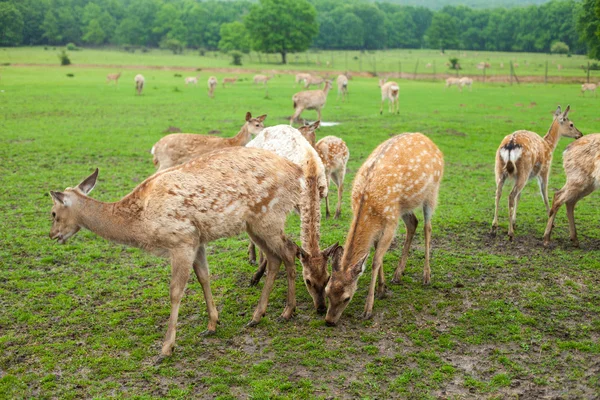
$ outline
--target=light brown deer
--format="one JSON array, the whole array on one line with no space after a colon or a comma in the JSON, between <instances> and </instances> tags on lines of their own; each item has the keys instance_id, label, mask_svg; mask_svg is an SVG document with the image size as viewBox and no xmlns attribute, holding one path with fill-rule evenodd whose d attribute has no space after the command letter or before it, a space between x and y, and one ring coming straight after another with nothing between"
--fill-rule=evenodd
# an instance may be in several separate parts
<instances>
[{"instance_id":1,"label":"light brown deer","mask_svg":"<svg viewBox=\"0 0 600 400\"><path fill-rule=\"evenodd\" d=\"M144 75L138 74L134 77L134 81L136 86L137 95L141 95L144 87L145 80L143 76Z\"/></svg>"},{"instance_id":2,"label":"light brown deer","mask_svg":"<svg viewBox=\"0 0 600 400\"><path fill-rule=\"evenodd\" d=\"M549 208L547 188L553 153L561 136L576 138L580 138L582 134L567 117L571 107L569 105L562 114L560 105L554 113L554 119L547 133L543 138L532 131L520 130L506 136L501 143L496 154L495 168L496 186L495 211L492 226L492 234L495 235L498 227L498 211L504 183L507 178L512 178L515 182L510 194L508 203L509 215L509 223L508 236L511 241L514 237L514 227L518 202L522 191L529 179L537 178L541 194L548 214Z\"/></svg>"},{"instance_id":3,"label":"light brown deer","mask_svg":"<svg viewBox=\"0 0 600 400\"><path fill-rule=\"evenodd\" d=\"M121 76L122 73L120 72L118 73L113 74L109 74L108 73L106 82L107 84L114 80L116 86L117 84L118 86L118 81Z\"/></svg>"},{"instance_id":4,"label":"light brown deer","mask_svg":"<svg viewBox=\"0 0 600 400\"><path fill-rule=\"evenodd\" d=\"M470 92L471 90L472 92L472 87L473 81L471 78L467 77L463 77L459 79L459 88L461 92L465 86L468 86Z\"/></svg>"},{"instance_id":5,"label":"light brown deer","mask_svg":"<svg viewBox=\"0 0 600 400\"><path fill-rule=\"evenodd\" d=\"M348 89L348 78L344 75L342 74L337 77L338 97L337 95L338 99L342 96L342 101L345 101L347 99Z\"/></svg>"},{"instance_id":6,"label":"light brown deer","mask_svg":"<svg viewBox=\"0 0 600 400\"><path fill-rule=\"evenodd\" d=\"M456 85L459 89L461 88L460 83L460 78L452 77L450 77L446 79L446 82L445 89L454 85Z\"/></svg>"},{"instance_id":7,"label":"light brown deer","mask_svg":"<svg viewBox=\"0 0 600 400\"><path fill-rule=\"evenodd\" d=\"M423 209L425 225L425 259L423 280L424 284L430 284L430 266L431 218L436 207L440 182L442 178L444 162L442 153L430 139L419 133L405 133L389 139L377 147L357 172L352 191L352 208L354 216L343 248L339 246L333 253L332 272L330 280L326 288L326 295L329 300L329 306L325 320L327 325L335 325L352 298L357 288L358 279L364 270L364 266L372 246L376 247L372 267L372 275L364 311L363 318L371 318L377 280L377 294L380 298L385 296L385 282L382 261L393 240L400 217L406 225L406 235L401 260L395 272L392 282L398 283L405 268L411 243L415 233L418 222L413 210L419 207Z\"/></svg>"},{"instance_id":8,"label":"light brown deer","mask_svg":"<svg viewBox=\"0 0 600 400\"><path fill-rule=\"evenodd\" d=\"M560 190L555 193L543 239L544 239L544 245L549 246L554 220L558 211L562 204L566 204L567 215L569 224L570 238L573 246L579 247L579 243L575 226L574 211L575 206L579 200L600 188L600 133L585 136L568 145L563 154L563 165L566 175L566 183Z\"/></svg>"},{"instance_id":9,"label":"light brown deer","mask_svg":"<svg viewBox=\"0 0 600 400\"><path fill-rule=\"evenodd\" d=\"M389 112L393 113L395 112L399 114L399 100L398 102L399 94L399 87L397 83L393 81L388 82L384 79L380 79L379 84L381 91L381 96L382 98L380 110L380 114L384 113L383 112L383 105L386 100L390 101L389 102Z\"/></svg>"},{"instance_id":10,"label":"light brown deer","mask_svg":"<svg viewBox=\"0 0 600 400\"><path fill-rule=\"evenodd\" d=\"M223 81L223 88L225 88L227 83L228 83L232 84L236 82L238 78L236 77L232 77L234 78L224 78Z\"/></svg>"},{"instance_id":11,"label":"light brown deer","mask_svg":"<svg viewBox=\"0 0 600 400\"><path fill-rule=\"evenodd\" d=\"M253 79L254 84L263 84L263 86L267 84L270 79L271 81L272 77L272 76L263 75L261 74L257 74L259 75L255 75Z\"/></svg>"},{"instance_id":12,"label":"light brown deer","mask_svg":"<svg viewBox=\"0 0 600 400\"><path fill-rule=\"evenodd\" d=\"M323 90L311 90L299 92L293 95L292 99L295 111L290 120L290 126L299 117L304 110L316 110L318 114L318 120L321 121L321 110L325 105L327 98L327 96L332 86L331 81L326 81Z\"/></svg>"},{"instance_id":13,"label":"light brown deer","mask_svg":"<svg viewBox=\"0 0 600 400\"><path fill-rule=\"evenodd\" d=\"M188 84L192 84L196 86L197 86L198 82L198 77L196 76L192 76L194 77L186 77L184 81L186 86L190 85Z\"/></svg>"},{"instance_id":14,"label":"light brown deer","mask_svg":"<svg viewBox=\"0 0 600 400\"><path fill-rule=\"evenodd\" d=\"M586 83L581 85L581 95L584 96L586 91L589 91L593 93L596 98L597 96L596 92L597 86L597 85L593 83Z\"/></svg>"},{"instance_id":15,"label":"light brown deer","mask_svg":"<svg viewBox=\"0 0 600 400\"><path fill-rule=\"evenodd\" d=\"M297 73L295 77L295 88L298 83L301 83L307 79L310 78L311 74L307 73Z\"/></svg>"},{"instance_id":16,"label":"light brown deer","mask_svg":"<svg viewBox=\"0 0 600 400\"><path fill-rule=\"evenodd\" d=\"M338 191L338 200L334 216L335 220L339 218L341 214L341 210L343 191L343 186L349 154L349 150L345 142L340 138L333 136L326 136L317 142L315 147L324 165L328 184L332 181L336 184ZM329 191L325 198L326 210L326 218L330 218L329 199Z\"/></svg>"},{"instance_id":17,"label":"light brown deer","mask_svg":"<svg viewBox=\"0 0 600 400\"><path fill-rule=\"evenodd\" d=\"M267 115L252 118L251 112L246 112L246 121L235 137L225 138L207 135L183 133L171 134L162 138L152 147L151 152L153 156L153 162L159 171L181 164L210 151L222 148L244 146L252 139L252 135L256 135L261 132L264 127L263 123Z\"/></svg>"},{"instance_id":18,"label":"light brown deer","mask_svg":"<svg viewBox=\"0 0 600 400\"><path fill-rule=\"evenodd\" d=\"M209 97L213 98L215 89L218 84L218 81L216 77L212 76L208 79L207 83L208 87L208 93Z\"/></svg>"},{"instance_id":19,"label":"light brown deer","mask_svg":"<svg viewBox=\"0 0 600 400\"><path fill-rule=\"evenodd\" d=\"M291 318L295 307L295 257L298 247L285 237L284 228L287 214L298 204L303 178L301 169L292 163L268 151L257 149L233 148L212 152L180 166L152 175L121 200L114 203L103 203L87 196L96 184L98 169L75 188L68 188L63 192L51 192L54 203L52 210L53 223L49 236L63 244L83 227L111 241L141 248L156 254L170 257L172 272L170 287L171 311L166 335L158 361L171 354L174 346L179 307L192 267L203 289L209 318L206 334L214 334L218 321L218 312L212 297L205 245L220 238L236 236L245 230L266 254L268 265L267 277L260 299L249 326L255 326L265 314L269 296L282 261L286 266L288 284L287 303L281 316L284 320Z\"/></svg>"},{"instance_id":20,"label":"light brown deer","mask_svg":"<svg viewBox=\"0 0 600 400\"><path fill-rule=\"evenodd\" d=\"M305 83L304 87L305 89L309 89L311 85L315 86L319 86L320 89L323 84L323 83L327 81L325 78L318 76L309 75L308 77L304 79Z\"/></svg>"}]
</instances>

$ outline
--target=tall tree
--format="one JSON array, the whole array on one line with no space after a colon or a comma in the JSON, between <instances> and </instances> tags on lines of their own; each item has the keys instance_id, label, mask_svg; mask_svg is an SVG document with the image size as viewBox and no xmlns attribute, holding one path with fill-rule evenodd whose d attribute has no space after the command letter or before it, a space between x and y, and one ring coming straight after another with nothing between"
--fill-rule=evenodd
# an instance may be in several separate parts
<instances>
[{"instance_id":1,"label":"tall tree","mask_svg":"<svg viewBox=\"0 0 600 400\"><path fill-rule=\"evenodd\" d=\"M318 32L315 8L305 0L260 0L259 4L254 6L246 17L245 24L251 38L253 46L256 50L272 53L277 53L281 55L283 64L287 63L286 57L288 53L298 52L307 50Z\"/></svg>"},{"instance_id":2,"label":"tall tree","mask_svg":"<svg viewBox=\"0 0 600 400\"><path fill-rule=\"evenodd\" d=\"M600 0L584 0L577 19L577 28L581 35L581 39L586 43L587 47L588 57L596 59L600 59Z\"/></svg>"},{"instance_id":3,"label":"tall tree","mask_svg":"<svg viewBox=\"0 0 600 400\"><path fill-rule=\"evenodd\" d=\"M24 24L22 15L18 9L11 3L0 3L0 45L5 46L16 46L22 43L23 29Z\"/></svg>"},{"instance_id":4,"label":"tall tree","mask_svg":"<svg viewBox=\"0 0 600 400\"><path fill-rule=\"evenodd\" d=\"M443 12L439 12L434 15L430 26L426 33L429 43L431 47L440 49L443 53L447 48L456 48L458 45L458 33L456 23L453 17Z\"/></svg>"},{"instance_id":5,"label":"tall tree","mask_svg":"<svg viewBox=\"0 0 600 400\"><path fill-rule=\"evenodd\" d=\"M219 49L226 52L234 50L240 51L244 53L249 53L251 45L249 36L244 24L238 21L234 21L236 22L222 24L220 30L220 34L221 38L219 44Z\"/></svg>"}]
</instances>

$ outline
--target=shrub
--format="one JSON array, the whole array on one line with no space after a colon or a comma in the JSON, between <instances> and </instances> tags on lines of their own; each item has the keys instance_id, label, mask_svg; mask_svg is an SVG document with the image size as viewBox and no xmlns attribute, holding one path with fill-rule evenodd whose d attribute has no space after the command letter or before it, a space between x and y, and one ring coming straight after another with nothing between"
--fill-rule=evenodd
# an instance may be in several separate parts
<instances>
[{"instance_id":1,"label":"shrub","mask_svg":"<svg viewBox=\"0 0 600 400\"><path fill-rule=\"evenodd\" d=\"M59 59L61 63L61 65L65 66L66 65L70 65L71 63L70 59L66 51L62 49L61 53L58 54Z\"/></svg>"},{"instance_id":2,"label":"shrub","mask_svg":"<svg viewBox=\"0 0 600 400\"><path fill-rule=\"evenodd\" d=\"M68 77L72 77L70 78L74 77L74 74L73 73L69 73L65 75Z\"/></svg>"},{"instance_id":3,"label":"shrub","mask_svg":"<svg viewBox=\"0 0 600 400\"><path fill-rule=\"evenodd\" d=\"M458 64L459 59L457 58L451 58L449 59L450 65L451 63L450 69L457 70L457 69L461 69L459 62Z\"/></svg>"},{"instance_id":4,"label":"shrub","mask_svg":"<svg viewBox=\"0 0 600 400\"><path fill-rule=\"evenodd\" d=\"M165 39L161 41L160 46L161 48L170 50L175 54L179 54L183 53L184 45L183 43L176 39Z\"/></svg>"},{"instance_id":5,"label":"shrub","mask_svg":"<svg viewBox=\"0 0 600 400\"><path fill-rule=\"evenodd\" d=\"M66 46L67 50L72 51L79 51L80 49L73 43L68 43Z\"/></svg>"},{"instance_id":6,"label":"shrub","mask_svg":"<svg viewBox=\"0 0 600 400\"><path fill-rule=\"evenodd\" d=\"M142 53L146 53L150 51L150 49L148 47L144 46L141 49Z\"/></svg>"},{"instance_id":7,"label":"shrub","mask_svg":"<svg viewBox=\"0 0 600 400\"><path fill-rule=\"evenodd\" d=\"M242 55L243 55L240 51L234 50L229 53L232 58L232 65L242 65Z\"/></svg>"},{"instance_id":8,"label":"shrub","mask_svg":"<svg viewBox=\"0 0 600 400\"><path fill-rule=\"evenodd\" d=\"M123 50L127 52L134 53L135 53L135 46L129 45L123 45Z\"/></svg>"},{"instance_id":9,"label":"shrub","mask_svg":"<svg viewBox=\"0 0 600 400\"><path fill-rule=\"evenodd\" d=\"M552 44L550 49L551 53L556 54L568 54L569 52L569 47L566 43L558 41Z\"/></svg>"}]
</instances>

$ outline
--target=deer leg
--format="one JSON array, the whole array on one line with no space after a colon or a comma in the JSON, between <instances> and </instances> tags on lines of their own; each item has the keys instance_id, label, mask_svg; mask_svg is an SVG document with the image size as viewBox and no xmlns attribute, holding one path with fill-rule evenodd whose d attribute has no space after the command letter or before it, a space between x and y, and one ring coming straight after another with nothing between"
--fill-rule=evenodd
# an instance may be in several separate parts
<instances>
[{"instance_id":1,"label":"deer leg","mask_svg":"<svg viewBox=\"0 0 600 400\"><path fill-rule=\"evenodd\" d=\"M425 258L423 278L423 284L426 285L430 284L430 277L431 273L430 268L430 258L431 236L432 229L431 222L431 218L433 213L433 209L426 203L423 208L424 220L425 251Z\"/></svg>"},{"instance_id":2,"label":"deer leg","mask_svg":"<svg viewBox=\"0 0 600 400\"><path fill-rule=\"evenodd\" d=\"M398 266L394 274L394 278L392 279L392 283L397 284L401 283L401 278L406 266L409 252L412 241L415 234L418 223L418 221L414 213L410 212L401 216L405 224L406 228L406 236L402 252L402 256Z\"/></svg>"},{"instance_id":3,"label":"deer leg","mask_svg":"<svg viewBox=\"0 0 600 400\"><path fill-rule=\"evenodd\" d=\"M318 120L321 121L322 121L321 116L322 115L321 112L321 108L320 108L317 110L318 114Z\"/></svg>"},{"instance_id":4,"label":"deer leg","mask_svg":"<svg viewBox=\"0 0 600 400\"><path fill-rule=\"evenodd\" d=\"M256 263L256 248L255 244L251 241L249 242L248 251L248 256L250 264L255 265Z\"/></svg>"},{"instance_id":5,"label":"deer leg","mask_svg":"<svg viewBox=\"0 0 600 400\"><path fill-rule=\"evenodd\" d=\"M326 214L326 219L328 219L330 218L329 201L329 189L328 192L326 196L325 196Z\"/></svg>"},{"instance_id":6,"label":"deer leg","mask_svg":"<svg viewBox=\"0 0 600 400\"><path fill-rule=\"evenodd\" d=\"M336 211L334 217L336 219L340 218L341 212L341 208L343 193L343 180L344 178L342 174L338 175L337 173L335 182L337 186L338 192L338 202L336 207Z\"/></svg>"},{"instance_id":7,"label":"deer leg","mask_svg":"<svg viewBox=\"0 0 600 400\"><path fill-rule=\"evenodd\" d=\"M293 125L293 122L297 120L297 119L301 114L303 110L304 109L300 107L296 109L293 115L290 120L290 125Z\"/></svg>"},{"instance_id":8,"label":"deer leg","mask_svg":"<svg viewBox=\"0 0 600 400\"><path fill-rule=\"evenodd\" d=\"M538 177L538 182L540 190L540 192L546 208L546 215L549 215L550 209L548 198L547 188L548 176L548 171L542 171Z\"/></svg>"},{"instance_id":9,"label":"deer leg","mask_svg":"<svg viewBox=\"0 0 600 400\"><path fill-rule=\"evenodd\" d=\"M209 317L209 322L206 330L202 335L208 335L216 332L216 325L218 322L218 312L215 306L210 286L210 279L205 247L203 244L197 249L195 260L193 264L194 271L198 280L202 287Z\"/></svg>"},{"instance_id":10,"label":"deer leg","mask_svg":"<svg viewBox=\"0 0 600 400\"><path fill-rule=\"evenodd\" d=\"M579 247L579 243L578 241L575 223L574 214L574 209L578 199L574 199L566 202L566 208L568 221L569 223L570 239L574 247Z\"/></svg>"},{"instance_id":11,"label":"deer leg","mask_svg":"<svg viewBox=\"0 0 600 400\"><path fill-rule=\"evenodd\" d=\"M563 188L556 192L554 196L551 209L550 209L548 221L546 227L543 238L544 242L544 246L548 246L550 242L550 238L553 227L554 220L558 211L561 206L565 201L565 197L564 195L566 191L564 186Z\"/></svg>"},{"instance_id":12,"label":"deer leg","mask_svg":"<svg viewBox=\"0 0 600 400\"><path fill-rule=\"evenodd\" d=\"M514 236L514 227L516 220L516 215L518 200L520 196L521 192L527 181L527 176L519 175L516 180L515 184L509 196L509 228L508 235L510 240L513 240Z\"/></svg>"},{"instance_id":13,"label":"deer leg","mask_svg":"<svg viewBox=\"0 0 600 400\"><path fill-rule=\"evenodd\" d=\"M259 266L257 270L254 274L250 282L250 286L256 286L264 274L267 268L267 261L264 257L262 251L261 252L261 259L259 263Z\"/></svg>"},{"instance_id":14,"label":"deer leg","mask_svg":"<svg viewBox=\"0 0 600 400\"><path fill-rule=\"evenodd\" d=\"M184 294L184 290L190 275L191 269L195 255L188 249L178 249L171 252L171 266L172 270L171 275L170 289L171 311L166 336L162 347L161 354L158 361L163 358L171 355L175 343L178 314L181 301Z\"/></svg>"},{"instance_id":15,"label":"deer leg","mask_svg":"<svg viewBox=\"0 0 600 400\"><path fill-rule=\"evenodd\" d=\"M499 205L502 193L503 186L506 178L501 172L499 176L498 176L496 185L495 208L494 217L492 225L492 232L491 230L492 235L495 235L498 227L498 219Z\"/></svg>"},{"instance_id":16,"label":"deer leg","mask_svg":"<svg viewBox=\"0 0 600 400\"><path fill-rule=\"evenodd\" d=\"M383 111L383 105L385 100L383 99L382 98L380 110L380 115L382 115Z\"/></svg>"},{"instance_id":17,"label":"deer leg","mask_svg":"<svg viewBox=\"0 0 600 400\"><path fill-rule=\"evenodd\" d=\"M362 314L363 319L370 319L372 316L372 311L374 302L375 288L378 278L383 277L383 268L382 264L384 255L388 250L394 236L395 230L395 224L389 224L384 227L384 231L381 237L375 245L375 253L373 258L372 271L372 278L370 284L364 311L363 316ZM377 290L378 296L381 296L385 291L385 283L383 279L380 279Z\"/></svg>"}]
</instances>

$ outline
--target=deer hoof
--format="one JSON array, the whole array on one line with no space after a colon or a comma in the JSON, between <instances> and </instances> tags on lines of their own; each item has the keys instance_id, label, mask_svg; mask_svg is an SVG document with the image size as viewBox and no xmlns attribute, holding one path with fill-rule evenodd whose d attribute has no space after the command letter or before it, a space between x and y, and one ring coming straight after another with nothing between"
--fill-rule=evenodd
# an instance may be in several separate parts
<instances>
[{"instance_id":1,"label":"deer hoof","mask_svg":"<svg viewBox=\"0 0 600 400\"><path fill-rule=\"evenodd\" d=\"M365 311L364 313L363 311L362 318L364 320L368 320L372 318L372 312L370 311Z\"/></svg>"},{"instance_id":2,"label":"deer hoof","mask_svg":"<svg viewBox=\"0 0 600 400\"><path fill-rule=\"evenodd\" d=\"M260 323L257 321L251 320L246 326L246 327L251 328L256 326Z\"/></svg>"},{"instance_id":3,"label":"deer hoof","mask_svg":"<svg viewBox=\"0 0 600 400\"><path fill-rule=\"evenodd\" d=\"M153 363L154 366L160 365L163 361L169 357L168 355L160 354L160 355L156 357Z\"/></svg>"},{"instance_id":4,"label":"deer hoof","mask_svg":"<svg viewBox=\"0 0 600 400\"><path fill-rule=\"evenodd\" d=\"M205 337L214 335L216 332L216 330L208 330L208 329L204 331L199 335Z\"/></svg>"}]
</instances>

